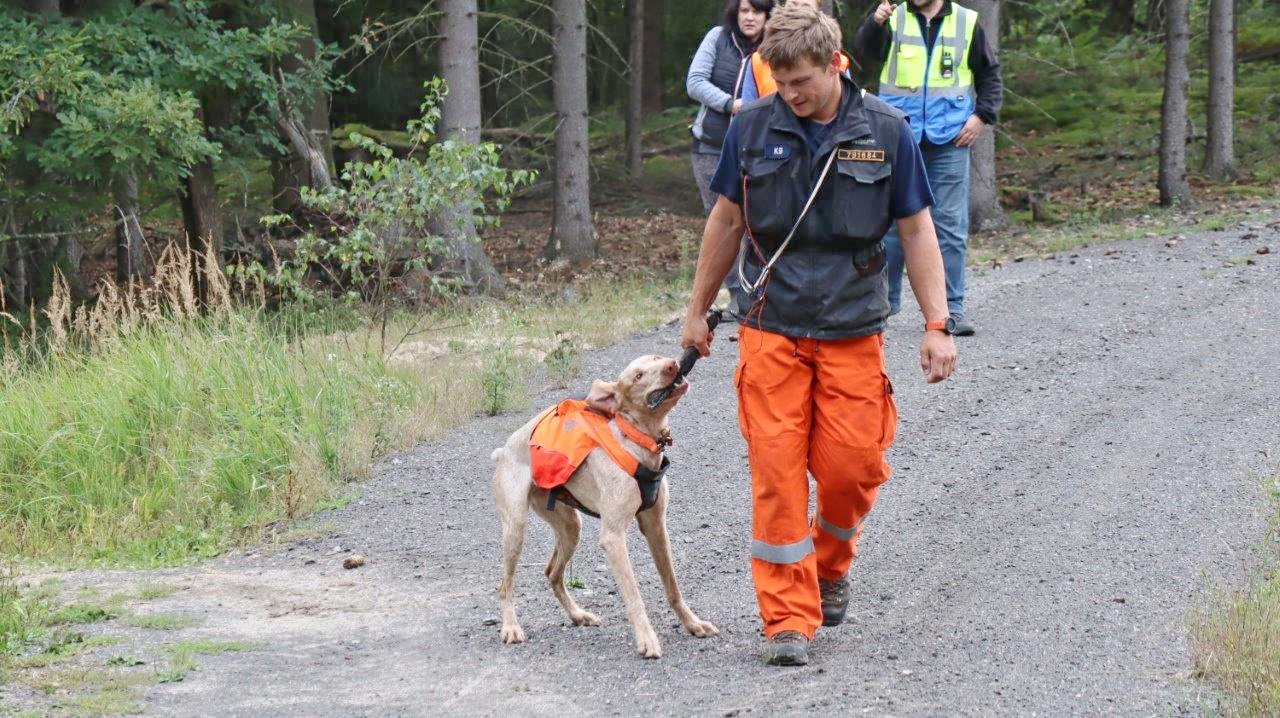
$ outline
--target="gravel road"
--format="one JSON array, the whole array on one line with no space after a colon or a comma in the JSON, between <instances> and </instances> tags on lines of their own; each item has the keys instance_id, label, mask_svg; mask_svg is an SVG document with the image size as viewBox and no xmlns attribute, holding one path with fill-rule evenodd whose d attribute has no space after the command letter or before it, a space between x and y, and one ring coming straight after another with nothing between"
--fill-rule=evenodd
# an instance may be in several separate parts
<instances>
[{"instance_id":1,"label":"gravel road","mask_svg":"<svg viewBox=\"0 0 1280 718\"><path fill-rule=\"evenodd\" d=\"M439 444L419 446L384 463L349 505L316 518L311 533L293 542L149 576L183 589L156 608L200 614L205 622L184 635L262 640L255 651L199 657L200 670L185 681L144 689L148 711L163 715L923 715L1159 715L1213 712L1213 696L1190 678L1186 615L1212 580L1236 580L1263 528L1261 493L1251 472L1275 466L1280 427L1280 241L1279 212L1260 210L1238 227L1179 238L1150 237L974 272L969 307L980 334L959 340L961 369L945 385L925 386L914 360L920 321L913 305L893 321L886 339L902 422L890 457L895 471L872 514L853 571L851 621L819 632L807 668L765 668L758 658L760 635L748 567L749 481L730 377L737 350L723 331L673 416L670 525L678 574L691 607L723 631L704 641L685 634L669 611L639 532L631 533L630 552L665 655L657 662L635 657L624 611L588 520L573 570L586 586L574 591L583 607L604 617L601 628L574 628L546 586L541 570L552 544L547 525L532 519L519 573L517 606L529 642L506 647L497 640L498 526L489 496L492 448L559 392L538 391L528 410L472 422ZM677 326L665 326L585 357L585 377L610 376L641 352L676 353ZM363 554L369 564L351 572L337 567L347 552ZM102 582L138 575L84 574Z\"/></svg>"}]
</instances>

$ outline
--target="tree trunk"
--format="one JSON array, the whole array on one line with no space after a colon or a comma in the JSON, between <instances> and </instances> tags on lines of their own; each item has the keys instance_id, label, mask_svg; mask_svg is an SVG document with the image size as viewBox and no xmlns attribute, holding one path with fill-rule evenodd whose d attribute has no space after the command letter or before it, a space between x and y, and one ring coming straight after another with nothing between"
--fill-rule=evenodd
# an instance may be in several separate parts
<instances>
[{"instance_id":1,"label":"tree trunk","mask_svg":"<svg viewBox=\"0 0 1280 718\"><path fill-rule=\"evenodd\" d=\"M197 296L202 305L208 301L208 279L211 268L206 266L206 257L212 255L218 269L222 269L222 254L223 222L217 196L212 163L206 159L193 166L180 191L180 201L187 238L192 256L192 279L197 291Z\"/></svg>"},{"instance_id":2,"label":"tree trunk","mask_svg":"<svg viewBox=\"0 0 1280 718\"><path fill-rule=\"evenodd\" d=\"M131 167L118 172L112 181L112 192L115 204L114 220L116 221L116 275L119 282L124 283L142 274L145 266L144 249L144 238L140 222L140 209L138 195L138 177Z\"/></svg>"},{"instance_id":3,"label":"tree trunk","mask_svg":"<svg viewBox=\"0 0 1280 718\"><path fill-rule=\"evenodd\" d=\"M1166 54L1158 184L1161 205L1166 207L1190 202L1191 198L1186 169L1187 113L1189 74L1187 63L1189 40L1188 0L1165 0L1166 24Z\"/></svg>"},{"instance_id":4,"label":"tree trunk","mask_svg":"<svg viewBox=\"0 0 1280 718\"><path fill-rule=\"evenodd\" d=\"M443 16L440 27L441 38L440 53L441 73L449 89L443 103L440 132L441 136L469 143L479 143L482 118L476 0L446 0L443 5ZM468 286L485 293L501 290L502 279L485 252L477 234L471 207L471 198L463 198L431 223L433 232L445 238L451 254L460 265L460 272Z\"/></svg>"},{"instance_id":5,"label":"tree trunk","mask_svg":"<svg viewBox=\"0 0 1280 718\"><path fill-rule=\"evenodd\" d=\"M281 125L281 129L296 153L272 162L272 173L275 186L274 206L278 211L293 212L299 203L299 187L304 186L316 186L318 163L325 166L324 178L330 178L333 159L329 120L329 96L321 92L307 98L295 98L302 105L296 108L301 117L301 124L294 122L293 132ZM311 34L300 43L296 54L307 60L315 59L318 47L318 25L314 0L277 0L284 20L291 20L311 29ZM281 68L288 73L298 70L302 64L290 54L281 60ZM298 138L298 134L309 149L306 153L298 151Z\"/></svg>"},{"instance_id":6,"label":"tree trunk","mask_svg":"<svg viewBox=\"0 0 1280 718\"><path fill-rule=\"evenodd\" d=\"M824 13L830 16L834 15L834 4L833 0L820 0L819 5L819 9Z\"/></svg>"},{"instance_id":7,"label":"tree trunk","mask_svg":"<svg viewBox=\"0 0 1280 718\"><path fill-rule=\"evenodd\" d=\"M1131 33L1134 27L1135 19L1135 13L1134 0L1109 0L1107 4L1108 10L1101 29L1103 32L1115 35L1127 35Z\"/></svg>"},{"instance_id":8,"label":"tree trunk","mask_svg":"<svg viewBox=\"0 0 1280 718\"><path fill-rule=\"evenodd\" d=\"M586 0L554 0L553 26L555 51L553 69L554 101L557 118L555 174L556 178L553 227L544 255L575 260L594 259L597 253L597 246L591 214L589 197L587 68L586 51Z\"/></svg>"},{"instance_id":9,"label":"tree trunk","mask_svg":"<svg viewBox=\"0 0 1280 718\"><path fill-rule=\"evenodd\" d=\"M645 0L628 0L629 49L628 72L628 97L626 111L626 163L628 171L633 179L638 179L643 171L642 142L642 127L644 31Z\"/></svg>"},{"instance_id":10,"label":"tree trunk","mask_svg":"<svg viewBox=\"0 0 1280 718\"><path fill-rule=\"evenodd\" d=\"M995 133L993 128L988 128L971 148L971 177L969 201L970 224L972 229L978 231L987 231L1007 226L1008 220L1000 204L997 182L995 154ZM993 52L999 54L1000 32L999 3L995 0L972 0L966 4L979 13L979 23Z\"/></svg>"},{"instance_id":11,"label":"tree trunk","mask_svg":"<svg viewBox=\"0 0 1280 718\"><path fill-rule=\"evenodd\" d=\"M60 5L59 0L28 0L27 5L28 10L35 13L47 15L60 15Z\"/></svg>"},{"instance_id":12,"label":"tree trunk","mask_svg":"<svg viewBox=\"0 0 1280 718\"><path fill-rule=\"evenodd\" d=\"M1204 174L1214 181L1224 182L1232 180L1238 175L1234 153L1234 118L1233 114L1235 71L1235 41L1234 0L1212 0L1209 23L1209 91L1207 105L1207 139L1203 170Z\"/></svg>"},{"instance_id":13,"label":"tree trunk","mask_svg":"<svg viewBox=\"0 0 1280 718\"><path fill-rule=\"evenodd\" d=\"M663 57L665 29L666 0L645 0L644 31L643 75L644 89L643 111L647 114L661 113L664 108L665 76L663 70Z\"/></svg>"}]
</instances>

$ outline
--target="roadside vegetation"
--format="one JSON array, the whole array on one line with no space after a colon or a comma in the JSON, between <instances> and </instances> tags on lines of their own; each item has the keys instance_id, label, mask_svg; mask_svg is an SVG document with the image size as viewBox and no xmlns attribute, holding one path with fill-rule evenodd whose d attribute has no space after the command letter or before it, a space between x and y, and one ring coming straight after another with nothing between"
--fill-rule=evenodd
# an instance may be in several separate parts
<instances>
[{"instance_id":1,"label":"roadside vegetation","mask_svg":"<svg viewBox=\"0 0 1280 718\"><path fill-rule=\"evenodd\" d=\"M1218 687L1225 695L1222 707L1226 713L1247 716L1280 716L1280 469L1262 481L1267 496L1271 530L1258 548L1258 563L1247 581L1238 588L1218 590L1192 615L1190 632L1196 674Z\"/></svg>"}]
</instances>

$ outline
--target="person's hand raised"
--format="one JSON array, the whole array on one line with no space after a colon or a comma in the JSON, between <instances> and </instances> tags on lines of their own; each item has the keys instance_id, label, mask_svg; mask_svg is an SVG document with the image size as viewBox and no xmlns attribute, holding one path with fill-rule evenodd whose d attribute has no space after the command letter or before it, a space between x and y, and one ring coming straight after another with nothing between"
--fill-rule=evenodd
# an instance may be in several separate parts
<instances>
[{"instance_id":1,"label":"person's hand raised","mask_svg":"<svg viewBox=\"0 0 1280 718\"><path fill-rule=\"evenodd\" d=\"M882 0L874 13L874 20L877 24L882 25L891 17L896 9L896 5L888 0Z\"/></svg>"}]
</instances>

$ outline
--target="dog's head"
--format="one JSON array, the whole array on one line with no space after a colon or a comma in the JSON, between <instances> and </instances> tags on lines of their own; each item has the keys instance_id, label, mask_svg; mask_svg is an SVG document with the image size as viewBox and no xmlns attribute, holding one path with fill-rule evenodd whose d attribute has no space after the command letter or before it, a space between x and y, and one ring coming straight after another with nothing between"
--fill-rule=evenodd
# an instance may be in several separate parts
<instances>
[{"instance_id":1,"label":"dog's head","mask_svg":"<svg viewBox=\"0 0 1280 718\"><path fill-rule=\"evenodd\" d=\"M688 391L689 382L682 380L676 385L679 369L677 360L656 355L647 355L636 359L628 365L614 382L595 380L585 401L592 407L606 413L620 412L641 424L651 424L654 430L660 429L664 418L680 398ZM648 401L651 394L667 388L671 389L670 395L653 409L649 408Z\"/></svg>"}]
</instances>

